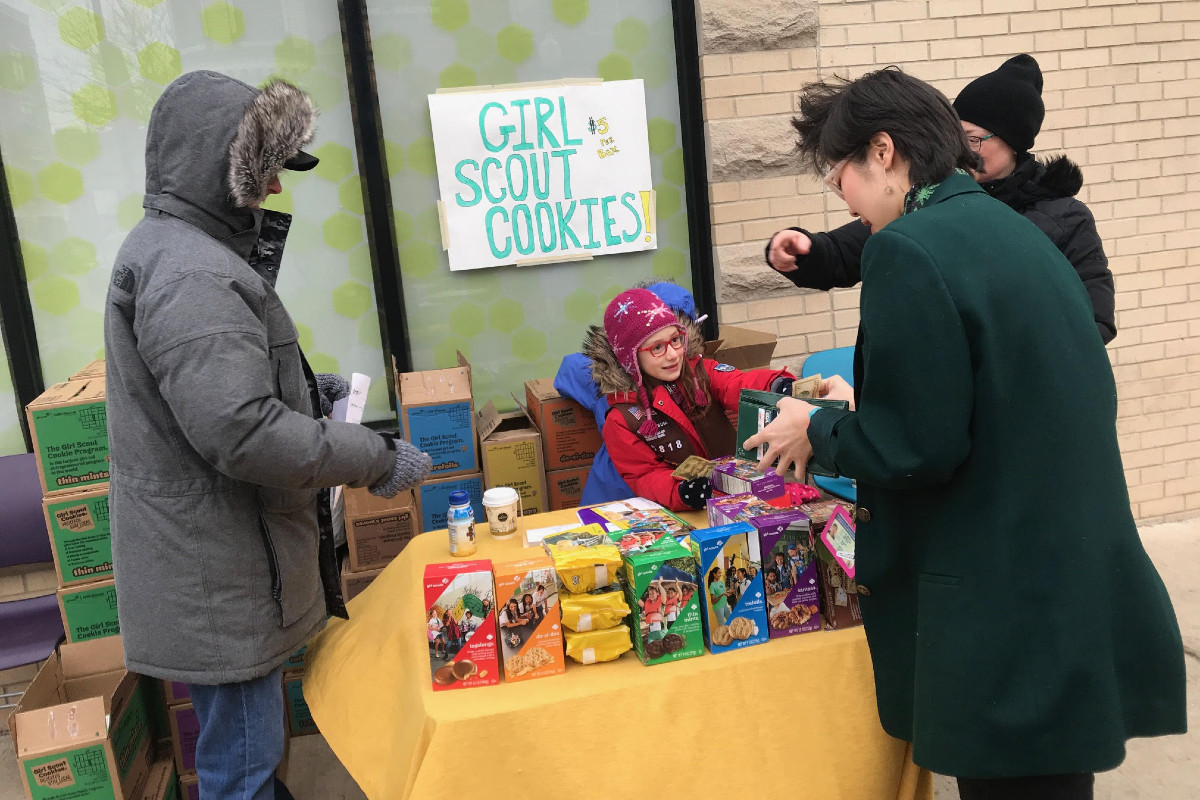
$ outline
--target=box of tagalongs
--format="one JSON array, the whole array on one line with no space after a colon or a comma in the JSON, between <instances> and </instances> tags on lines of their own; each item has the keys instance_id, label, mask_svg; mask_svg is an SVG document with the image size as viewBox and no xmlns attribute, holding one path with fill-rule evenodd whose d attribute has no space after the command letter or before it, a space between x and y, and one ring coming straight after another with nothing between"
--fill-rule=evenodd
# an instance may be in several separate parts
<instances>
[{"instance_id":1,"label":"box of tagalongs","mask_svg":"<svg viewBox=\"0 0 1200 800\"><path fill-rule=\"evenodd\" d=\"M561 616L553 561L543 556L494 564L496 593L500 606L498 619L499 623L500 647L506 682L517 681L565 673Z\"/></svg>"},{"instance_id":2,"label":"box of tagalongs","mask_svg":"<svg viewBox=\"0 0 1200 800\"><path fill-rule=\"evenodd\" d=\"M807 514L797 509L790 509L752 519L749 523L757 529L762 555L762 576L766 598L769 635L773 638L820 630L819 585L810 520Z\"/></svg>"},{"instance_id":3,"label":"box of tagalongs","mask_svg":"<svg viewBox=\"0 0 1200 800\"><path fill-rule=\"evenodd\" d=\"M855 529L850 517L844 508L837 506L815 541L816 559L820 589L820 610L828 629L841 629L863 624L858 597L860 590L855 580Z\"/></svg>"},{"instance_id":4,"label":"box of tagalongs","mask_svg":"<svg viewBox=\"0 0 1200 800\"><path fill-rule=\"evenodd\" d=\"M690 536L692 551L697 560L704 599L702 609L706 638L713 653L719 653L767 642L768 637L765 602L761 571L762 567L758 536L754 528L745 521L733 524L694 531Z\"/></svg>"},{"instance_id":5,"label":"box of tagalongs","mask_svg":"<svg viewBox=\"0 0 1200 800\"><path fill-rule=\"evenodd\" d=\"M701 616L701 599L698 593L697 562L689 549L668 536L649 549L624 555L622 568L623 582L629 607L632 611L631 622L635 651L644 664L651 665L701 655L705 652Z\"/></svg>"},{"instance_id":6,"label":"box of tagalongs","mask_svg":"<svg viewBox=\"0 0 1200 800\"><path fill-rule=\"evenodd\" d=\"M481 559L427 565L424 574L424 591L427 637L433 690L438 691L498 684L499 668L496 629L496 614L491 560Z\"/></svg>"}]
</instances>

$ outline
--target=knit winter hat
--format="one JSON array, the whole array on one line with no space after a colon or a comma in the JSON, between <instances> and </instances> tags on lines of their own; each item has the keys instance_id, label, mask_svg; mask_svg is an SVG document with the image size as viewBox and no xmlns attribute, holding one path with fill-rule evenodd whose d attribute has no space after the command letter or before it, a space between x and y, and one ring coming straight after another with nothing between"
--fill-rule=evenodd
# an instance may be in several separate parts
<instances>
[{"instance_id":1,"label":"knit winter hat","mask_svg":"<svg viewBox=\"0 0 1200 800\"><path fill-rule=\"evenodd\" d=\"M961 119L984 128L1002 139L1019 154L1031 150L1045 116L1045 108L1041 97L1043 78L1037 61L1029 54L1021 54L1007 60L996 70L979 77L964 87L952 104Z\"/></svg>"},{"instance_id":2,"label":"knit winter hat","mask_svg":"<svg viewBox=\"0 0 1200 800\"><path fill-rule=\"evenodd\" d=\"M638 361L638 350L648 338L667 328L679 326L678 316L656 295L647 289L636 288L623 291L611 301L604 314L604 325L605 333L619 364L634 382L639 400L645 417L638 430L639 434L646 436L654 433L656 427L650 419L650 404ZM684 333L686 353L686 331Z\"/></svg>"}]
</instances>

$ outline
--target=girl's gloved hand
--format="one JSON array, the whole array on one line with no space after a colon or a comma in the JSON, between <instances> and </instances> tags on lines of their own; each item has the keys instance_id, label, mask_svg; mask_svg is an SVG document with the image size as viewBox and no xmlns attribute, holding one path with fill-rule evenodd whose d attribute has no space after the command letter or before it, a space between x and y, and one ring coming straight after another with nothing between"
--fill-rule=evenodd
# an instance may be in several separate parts
<instances>
[{"instance_id":1,"label":"girl's gloved hand","mask_svg":"<svg viewBox=\"0 0 1200 800\"><path fill-rule=\"evenodd\" d=\"M683 481L677 486L677 491L682 502L689 507L696 510L703 510L706 506L706 501L713 496L713 490L709 479L705 477L701 477Z\"/></svg>"}]
</instances>

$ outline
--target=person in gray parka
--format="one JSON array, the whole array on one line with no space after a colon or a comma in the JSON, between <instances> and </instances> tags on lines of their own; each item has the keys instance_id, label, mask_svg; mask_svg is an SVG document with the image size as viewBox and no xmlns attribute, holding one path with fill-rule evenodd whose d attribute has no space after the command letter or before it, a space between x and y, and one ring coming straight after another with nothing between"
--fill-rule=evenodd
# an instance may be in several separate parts
<instances>
[{"instance_id":1,"label":"person in gray parka","mask_svg":"<svg viewBox=\"0 0 1200 800\"><path fill-rule=\"evenodd\" d=\"M189 684L201 728L196 762L202 797L273 797L273 772L283 753L281 664L334 614L345 616L334 558L328 487L346 484L388 497L426 477L430 458L403 441L323 417L320 388L345 384L336 376L313 376L299 346L296 327L274 289L291 216L258 208L268 195L281 191L277 175L282 168L311 169L317 160L301 150L313 140L316 111L307 94L279 79L258 89L216 72L191 72L170 83L152 111L147 137L145 215L127 237L116 258L106 304L107 413L111 453L110 505L118 611L127 664L131 671Z\"/></svg>"}]
</instances>

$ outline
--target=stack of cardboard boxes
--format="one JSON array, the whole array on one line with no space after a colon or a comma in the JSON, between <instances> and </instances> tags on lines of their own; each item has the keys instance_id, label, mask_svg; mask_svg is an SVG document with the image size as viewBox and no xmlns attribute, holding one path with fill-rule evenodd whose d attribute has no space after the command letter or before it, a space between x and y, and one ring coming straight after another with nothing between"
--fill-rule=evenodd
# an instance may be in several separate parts
<instances>
[{"instance_id":1,"label":"stack of cardboard boxes","mask_svg":"<svg viewBox=\"0 0 1200 800\"><path fill-rule=\"evenodd\" d=\"M108 504L109 457L105 403L105 385L103 361L93 362L67 381L52 386L27 406L26 412L44 497L43 504L59 587L57 593L67 641L73 643L119 634L115 590L112 578L112 556Z\"/></svg>"},{"instance_id":2,"label":"stack of cardboard boxes","mask_svg":"<svg viewBox=\"0 0 1200 800\"><path fill-rule=\"evenodd\" d=\"M482 498L485 489L506 486L518 490L523 516L577 506L590 466L602 441L593 415L581 405L558 394L550 379L526 381L526 404L514 398L517 411L499 412L490 400L476 413L472 392L470 364L460 353L458 367L410 373L397 373L396 385L401 436L433 458L431 476L415 490L420 533L445 528L449 494L459 489L468 492L477 523L485 520Z\"/></svg>"},{"instance_id":3,"label":"stack of cardboard boxes","mask_svg":"<svg viewBox=\"0 0 1200 800\"><path fill-rule=\"evenodd\" d=\"M548 510L548 500L542 435L526 410L519 403L516 411L499 413L492 402L488 401L477 415L477 422L485 488L510 487L517 491L520 499L520 512L524 515L538 514Z\"/></svg>"},{"instance_id":4,"label":"stack of cardboard boxes","mask_svg":"<svg viewBox=\"0 0 1200 800\"><path fill-rule=\"evenodd\" d=\"M559 394L553 385L553 381L547 378L525 381L526 403L529 413L541 435L548 491L547 510L560 510L578 506L591 464L603 442L593 414L578 403Z\"/></svg>"},{"instance_id":5,"label":"stack of cardboard boxes","mask_svg":"<svg viewBox=\"0 0 1200 800\"><path fill-rule=\"evenodd\" d=\"M347 602L362 592L404 548L419 531L413 490L405 490L392 498L384 498L373 495L365 488L343 490L347 554L342 563L341 584L343 598Z\"/></svg>"},{"instance_id":6,"label":"stack of cardboard boxes","mask_svg":"<svg viewBox=\"0 0 1200 800\"><path fill-rule=\"evenodd\" d=\"M315 734L318 730L304 697L302 684L304 675L307 647L305 646L292 655L283 666L283 685L288 737ZM286 769L286 756L280 770Z\"/></svg>"},{"instance_id":7,"label":"stack of cardboard boxes","mask_svg":"<svg viewBox=\"0 0 1200 800\"><path fill-rule=\"evenodd\" d=\"M200 725L186 684L165 680L157 682L165 708L168 738L161 740L159 750L167 754L173 773L178 776L179 796L183 800L199 800L199 789L196 768L196 754ZM293 688L292 683L303 676L304 655L306 648L302 648L283 665L283 687L286 713L283 721L286 733L284 758L276 771L281 779L285 778L290 747L290 736L317 732L297 683ZM299 726L292 723L293 712L307 722ZM298 706L295 713L292 709L293 705ZM153 691L148 685L147 691Z\"/></svg>"},{"instance_id":8,"label":"stack of cardboard boxes","mask_svg":"<svg viewBox=\"0 0 1200 800\"><path fill-rule=\"evenodd\" d=\"M196 749L199 732L199 723L191 701L188 686L182 683L164 680L161 684L161 690L165 698L168 722L169 740L174 766L179 776L180 792L183 800L198 800L199 792L196 771Z\"/></svg>"},{"instance_id":9,"label":"stack of cardboard boxes","mask_svg":"<svg viewBox=\"0 0 1200 800\"><path fill-rule=\"evenodd\" d=\"M108 798L112 800L166 800L178 797L175 764L168 755L156 759L153 702L154 683L126 671L120 637L113 636L63 644L43 665L10 717L8 723L25 792L31 800L67 800L71 798Z\"/></svg>"},{"instance_id":10,"label":"stack of cardboard boxes","mask_svg":"<svg viewBox=\"0 0 1200 800\"><path fill-rule=\"evenodd\" d=\"M483 475L480 468L469 362L459 353L457 367L409 373L395 372L400 429L403 438L431 457L433 464L429 478L416 489L415 496L421 532L445 528L449 493L462 489L470 496L476 519L482 520Z\"/></svg>"}]
</instances>

